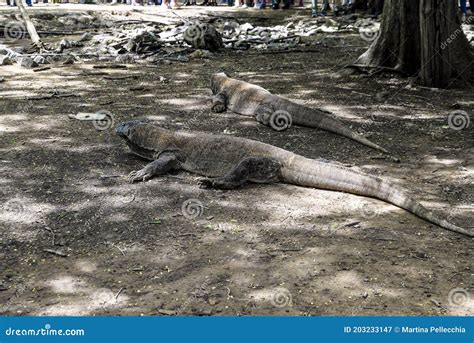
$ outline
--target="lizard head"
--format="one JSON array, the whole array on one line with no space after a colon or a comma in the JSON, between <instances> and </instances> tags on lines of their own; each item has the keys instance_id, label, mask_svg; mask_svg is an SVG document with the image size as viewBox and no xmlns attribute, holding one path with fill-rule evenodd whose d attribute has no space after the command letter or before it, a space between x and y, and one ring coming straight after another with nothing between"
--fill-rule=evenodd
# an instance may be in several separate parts
<instances>
[{"instance_id":1,"label":"lizard head","mask_svg":"<svg viewBox=\"0 0 474 343\"><path fill-rule=\"evenodd\" d=\"M126 143L134 154L135 154L149 160L154 160L157 155L168 148L168 137L171 135L169 131L145 122L136 120L121 123L117 126L115 131L118 136L124 139Z\"/></svg>"},{"instance_id":2,"label":"lizard head","mask_svg":"<svg viewBox=\"0 0 474 343\"><path fill-rule=\"evenodd\" d=\"M214 95L220 92L223 84L228 78L228 77L225 73L221 72L220 73L216 73L212 75L211 80L211 89Z\"/></svg>"}]
</instances>

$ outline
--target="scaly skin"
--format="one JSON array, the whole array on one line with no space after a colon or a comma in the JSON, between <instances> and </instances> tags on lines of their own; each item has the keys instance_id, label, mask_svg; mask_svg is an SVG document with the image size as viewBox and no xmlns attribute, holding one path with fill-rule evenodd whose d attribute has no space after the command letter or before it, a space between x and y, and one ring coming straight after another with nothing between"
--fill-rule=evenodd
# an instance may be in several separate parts
<instances>
[{"instance_id":1,"label":"scaly skin","mask_svg":"<svg viewBox=\"0 0 474 343\"><path fill-rule=\"evenodd\" d=\"M211 78L211 89L214 95L212 110L217 113L225 111L227 108L238 114L244 115L253 116L261 123L279 131L287 128L289 126L283 124L289 120L287 113L291 118L292 124L326 130L352 139L362 144L383 152L388 153L387 150L363 137L351 130L327 112L297 104L279 96L274 95L260 86L255 85L242 81L230 78L223 73L216 73Z\"/></svg>"},{"instance_id":2,"label":"scaly skin","mask_svg":"<svg viewBox=\"0 0 474 343\"><path fill-rule=\"evenodd\" d=\"M150 124L133 121L120 124L115 132L123 138L134 153L153 162L144 168L129 175L130 182L145 181L156 175L164 174L172 170L182 170L213 178L201 180L201 184L206 187L230 189L243 185L246 181L266 183L278 181L302 186L345 192L379 199L405 209L418 216L443 228L472 237L474 236L472 232L448 222L432 213L415 200L410 197L406 191L398 186L379 177L355 171L340 165L309 159L286 150L260 142L232 136L170 131Z\"/></svg>"}]
</instances>

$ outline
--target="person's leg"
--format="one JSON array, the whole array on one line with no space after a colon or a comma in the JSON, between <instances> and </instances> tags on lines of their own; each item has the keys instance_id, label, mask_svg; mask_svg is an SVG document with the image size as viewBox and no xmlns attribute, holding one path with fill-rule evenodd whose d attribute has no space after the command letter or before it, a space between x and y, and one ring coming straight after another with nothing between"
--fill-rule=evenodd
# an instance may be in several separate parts
<instances>
[{"instance_id":1,"label":"person's leg","mask_svg":"<svg viewBox=\"0 0 474 343\"><path fill-rule=\"evenodd\" d=\"M466 7L467 0L460 0L461 12L461 18L462 22L464 22L466 18L467 10L467 5Z\"/></svg>"},{"instance_id":2,"label":"person's leg","mask_svg":"<svg viewBox=\"0 0 474 343\"><path fill-rule=\"evenodd\" d=\"M329 0L323 0L323 1L322 7L321 14L325 16L326 14L327 16L327 11L330 10L329 4Z\"/></svg>"},{"instance_id":3,"label":"person's leg","mask_svg":"<svg viewBox=\"0 0 474 343\"><path fill-rule=\"evenodd\" d=\"M469 0L471 14L474 14L474 0Z\"/></svg>"},{"instance_id":4,"label":"person's leg","mask_svg":"<svg viewBox=\"0 0 474 343\"><path fill-rule=\"evenodd\" d=\"M280 0L272 0L272 9L276 10L279 9Z\"/></svg>"},{"instance_id":5,"label":"person's leg","mask_svg":"<svg viewBox=\"0 0 474 343\"><path fill-rule=\"evenodd\" d=\"M311 0L311 17L316 17L318 12L317 8L318 4L318 0Z\"/></svg>"},{"instance_id":6,"label":"person's leg","mask_svg":"<svg viewBox=\"0 0 474 343\"><path fill-rule=\"evenodd\" d=\"M460 0L461 13L466 14L467 12L467 5L466 7L467 0Z\"/></svg>"}]
</instances>

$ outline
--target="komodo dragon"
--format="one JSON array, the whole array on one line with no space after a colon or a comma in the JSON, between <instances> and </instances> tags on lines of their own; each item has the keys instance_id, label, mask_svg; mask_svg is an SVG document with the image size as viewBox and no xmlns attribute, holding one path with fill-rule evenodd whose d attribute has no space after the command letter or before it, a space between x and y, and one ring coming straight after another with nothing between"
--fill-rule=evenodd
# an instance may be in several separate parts
<instances>
[{"instance_id":1,"label":"komodo dragon","mask_svg":"<svg viewBox=\"0 0 474 343\"><path fill-rule=\"evenodd\" d=\"M474 234L437 216L408 196L405 190L379 177L352 170L340 165L309 159L286 150L261 142L232 136L170 131L150 124L137 121L121 123L116 129L116 133L125 140L133 153L149 160L153 161L140 170L131 172L128 177L130 182L145 181L156 175L163 175L172 170L182 170L208 177L199 181L204 188L232 189L250 182L260 183L283 182L296 185L346 192L379 199L403 208L424 219L449 230L473 237Z\"/></svg>"},{"instance_id":2,"label":"komodo dragon","mask_svg":"<svg viewBox=\"0 0 474 343\"><path fill-rule=\"evenodd\" d=\"M251 116L255 117L257 121L278 131L288 128L291 123L298 125L326 130L352 139L362 144L386 153L388 153L386 149L372 142L348 128L328 113L319 109L314 109L295 103L276 95L271 94L269 91L259 86L242 81L230 78L224 73L216 73L211 78L211 89L214 95L211 111L218 113L226 111L227 108L238 114Z\"/></svg>"}]
</instances>

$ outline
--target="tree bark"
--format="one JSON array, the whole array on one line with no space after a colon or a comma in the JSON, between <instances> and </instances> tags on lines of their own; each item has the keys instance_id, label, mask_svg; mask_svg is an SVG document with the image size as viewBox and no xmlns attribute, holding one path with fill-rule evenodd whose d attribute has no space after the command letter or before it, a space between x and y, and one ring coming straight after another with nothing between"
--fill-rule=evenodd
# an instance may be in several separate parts
<instances>
[{"instance_id":1,"label":"tree bark","mask_svg":"<svg viewBox=\"0 0 474 343\"><path fill-rule=\"evenodd\" d=\"M33 23L32 22L29 16L23 3L23 0L16 0L16 3L19 9L26 27L32 41L34 45L38 47L40 49L44 49L45 47L38 34Z\"/></svg>"},{"instance_id":2,"label":"tree bark","mask_svg":"<svg viewBox=\"0 0 474 343\"><path fill-rule=\"evenodd\" d=\"M354 5L355 9L360 10L366 11L367 9L367 0L355 0Z\"/></svg>"},{"instance_id":3,"label":"tree bark","mask_svg":"<svg viewBox=\"0 0 474 343\"><path fill-rule=\"evenodd\" d=\"M380 31L379 35L366 52L360 56L354 64L360 67L381 67L390 68L408 75L419 75L423 84L430 86L443 87L447 85L446 79L454 75L461 75L464 79L468 80L474 77L474 59L472 50L462 30L457 8L457 2L452 0L385 0Z\"/></svg>"},{"instance_id":4,"label":"tree bark","mask_svg":"<svg viewBox=\"0 0 474 343\"><path fill-rule=\"evenodd\" d=\"M421 0L420 9L421 54L420 56L421 60L420 77L423 86L441 88L446 87L449 83L452 71L450 60L449 46L443 49L441 47L442 43L447 41L450 30L449 21L442 11L446 8L445 2L448 1L454 4L453 0Z\"/></svg>"}]
</instances>

